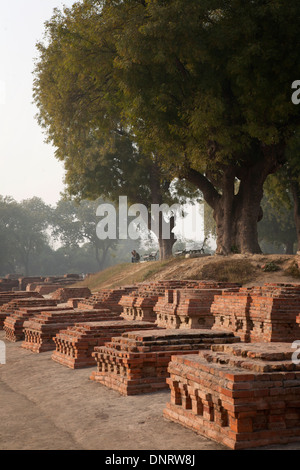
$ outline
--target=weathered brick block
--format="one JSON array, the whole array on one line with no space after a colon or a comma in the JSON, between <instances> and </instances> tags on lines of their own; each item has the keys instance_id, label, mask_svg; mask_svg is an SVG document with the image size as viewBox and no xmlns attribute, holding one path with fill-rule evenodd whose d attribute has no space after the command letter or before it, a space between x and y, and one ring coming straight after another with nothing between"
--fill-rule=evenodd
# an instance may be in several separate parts
<instances>
[{"instance_id":1,"label":"weathered brick block","mask_svg":"<svg viewBox=\"0 0 300 470\"><path fill-rule=\"evenodd\" d=\"M70 298L77 297L89 298L91 296L91 292L89 288L85 287L76 288L68 287L64 287L62 288L58 288L51 296L51 298L60 302L61 303L66 303Z\"/></svg>"},{"instance_id":2,"label":"weathered brick block","mask_svg":"<svg viewBox=\"0 0 300 470\"><path fill-rule=\"evenodd\" d=\"M2 330L4 326L4 322L6 318L19 308L23 307L27 307L39 305L57 305L53 302L45 303L45 299L41 295L37 293L27 292L17 292L10 295L4 294L2 297L0 294L0 299L2 298L3 303L0 308L0 329ZM0 302L1 305L1 299Z\"/></svg>"},{"instance_id":3,"label":"weathered brick block","mask_svg":"<svg viewBox=\"0 0 300 470\"><path fill-rule=\"evenodd\" d=\"M300 441L300 365L293 364L291 358L292 351L290 343L263 343L243 344L213 345L210 351L202 351L197 355L173 356L168 369L171 377L167 381L171 390L171 399L164 411L165 417L233 449L240 449Z\"/></svg>"},{"instance_id":4,"label":"weathered brick block","mask_svg":"<svg viewBox=\"0 0 300 470\"><path fill-rule=\"evenodd\" d=\"M300 284L276 284L266 283L263 287L242 288L237 292L224 291L221 295L216 296L211 307L211 311L214 317L214 323L213 328L222 329L233 332L240 337L242 341L249 342L287 342L297 340L299 335L299 327L296 321L297 316L300 310Z\"/></svg>"},{"instance_id":5,"label":"weathered brick block","mask_svg":"<svg viewBox=\"0 0 300 470\"><path fill-rule=\"evenodd\" d=\"M215 295L220 294L225 290L235 291L239 290L236 284L226 283L219 283L212 281L199 281L194 286L183 288L176 290L166 290L163 296L159 297L154 309L157 315L156 324L161 327L168 328L190 329L191 328L211 328L214 322L214 318L211 312L211 306L214 300Z\"/></svg>"},{"instance_id":6,"label":"weathered brick block","mask_svg":"<svg viewBox=\"0 0 300 470\"><path fill-rule=\"evenodd\" d=\"M120 288L114 289L102 289L98 292L94 294L89 298L78 303L78 308L89 308L93 309L102 308L107 308L114 312L121 313L123 308L119 304L120 300L122 296L128 294L137 287L133 286L125 286Z\"/></svg>"},{"instance_id":7,"label":"weathered brick block","mask_svg":"<svg viewBox=\"0 0 300 470\"><path fill-rule=\"evenodd\" d=\"M160 330L153 330L125 333L120 337L113 337L111 341L104 346L95 348L93 355L97 363L97 371L93 372L91 379L117 391L124 395L133 395L158 391L167 387L166 379L168 375L168 365L172 355L180 355L188 352L196 354L199 350L209 348L211 344L227 342L231 343L239 341L232 333L203 330Z\"/></svg>"},{"instance_id":8,"label":"weathered brick block","mask_svg":"<svg viewBox=\"0 0 300 470\"><path fill-rule=\"evenodd\" d=\"M51 358L61 364L73 369L76 369L95 365L95 360L92 356L95 347L103 346L107 342L111 340L113 336L119 336L123 333L129 331L145 329L153 329L153 324L148 322L132 321L126 321L121 317L114 321L93 322L85 323L78 323L74 326L59 332L53 339L56 349Z\"/></svg>"},{"instance_id":9,"label":"weathered brick block","mask_svg":"<svg viewBox=\"0 0 300 470\"><path fill-rule=\"evenodd\" d=\"M55 345L53 339L59 332L61 330L79 323L98 321L112 321L119 317L119 315L111 312L107 309L84 310L78 309L66 310L51 312L43 312L24 322L24 331L25 339L22 345L22 347L36 353L40 353L46 351L55 350Z\"/></svg>"}]
</instances>

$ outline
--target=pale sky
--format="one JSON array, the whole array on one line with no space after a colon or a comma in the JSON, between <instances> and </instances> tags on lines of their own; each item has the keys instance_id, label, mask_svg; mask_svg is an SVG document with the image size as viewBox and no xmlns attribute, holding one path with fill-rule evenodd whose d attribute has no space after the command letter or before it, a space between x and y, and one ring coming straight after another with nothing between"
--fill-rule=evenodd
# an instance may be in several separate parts
<instances>
[{"instance_id":1,"label":"pale sky","mask_svg":"<svg viewBox=\"0 0 300 470\"><path fill-rule=\"evenodd\" d=\"M50 18L55 7L62 8L64 4L68 7L74 4L75 0L15 0L11 2L7 0L0 0L0 196L11 196L18 201L36 196L40 197L48 204L54 205L60 199L60 193L64 188L63 182L64 172L62 163L56 160L53 147L44 143L45 136L35 120L36 109L32 102L32 91L34 59L37 55L35 43L43 38L44 28L44 22Z\"/></svg>"}]
</instances>

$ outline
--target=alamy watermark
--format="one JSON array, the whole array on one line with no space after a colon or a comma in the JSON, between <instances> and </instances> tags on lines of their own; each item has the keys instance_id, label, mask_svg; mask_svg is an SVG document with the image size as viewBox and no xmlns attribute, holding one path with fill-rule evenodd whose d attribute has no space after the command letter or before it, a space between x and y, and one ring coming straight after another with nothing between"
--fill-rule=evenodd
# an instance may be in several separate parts
<instances>
[{"instance_id":1,"label":"alamy watermark","mask_svg":"<svg viewBox=\"0 0 300 470\"><path fill-rule=\"evenodd\" d=\"M300 364L300 358L299 360L300 352L300 340L295 340L292 345L292 349L296 349L296 350L292 355L292 362L293 364L298 365Z\"/></svg>"},{"instance_id":2,"label":"alamy watermark","mask_svg":"<svg viewBox=\"0 0 300 470\"><path fill-rule=\"evenodd\" d=\"M300 104L300 80L297 80L292 83L292 89L294 89L296 90L292 95L291 99L294 105L296 105Z\"/></svg>"},{"instance_id":3,"label":"alamy watermark","mask_svg":"<svg viewBox=\"0 0 300 470\"><path fill-rule=\"evenodd\" d=\"M171 239L171 228L170 219L174 216L174 225L181 225L181 235L188 237L192 231L200 240L201 236L200 230L202 225L201 220L201 215L196 205L190 207L189 218L185 219L184 215L185 211L185 206L178 204L174 204L170 206L167 204L152 204L150 212L144 204L134 204L128 207L128 200L127 196L120 196L119 199L118 211L113 204L107 203L103 203L97 207L96 215L101 218L96 228L97 237L102 240L110 239L113 240L125 240L129 239L134 240L141 238L150 230L160 239ZM174 238L176 239L176 233L172 230Z\"/></svg>"},{"instance_id":4,"label":"alamy watermark","mask_svg":"<svg viewBox=\"0 0 300 470\"><path fill-rule=\"evenodd\" d=\"M6 363L6 346L4 342L2 341L0 341L0 365L5 365Z\"/></svg>"}]
</instances>

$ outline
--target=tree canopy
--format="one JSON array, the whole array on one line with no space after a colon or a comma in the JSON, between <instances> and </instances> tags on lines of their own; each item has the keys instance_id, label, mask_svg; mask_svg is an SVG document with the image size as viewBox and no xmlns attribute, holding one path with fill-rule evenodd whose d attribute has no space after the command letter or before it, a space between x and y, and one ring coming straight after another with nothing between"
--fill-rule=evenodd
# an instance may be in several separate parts
<instances>
[{"instance_id":1,"label":"tree canopy","mask_svg":"<svg viewBox=\"0 0 300 470\"><path fill-rule=\"evenodd\" d=\"M262 1L258 0L178 0L84 0L61 12L57 10L46 26L46 42L38 45L40 55L36 63L34 93L39 112L39 122L46 129L49 140L57 147L57 157L64 160L67 171L66 181L71 193L101 195L113 184L113 191L132 188L145 190L151 186L149 178L153 161L160 174L154 188L163 188L162 181L170 181L175 177L189 181L202 191L205 199L213 210L217 229L217 253L229 254L233 245L241 252L259 252L257 225L262 216L261 203L265 178L286 163L286 147L299 129L299 115L297 107L291 102L291 85L300 72L297 47L300 22L300 5L283 0ZM238 179L240 189L234 191ZM162 191L159 197L164 198L167 193Z\"/></svg>"}]
</instances>

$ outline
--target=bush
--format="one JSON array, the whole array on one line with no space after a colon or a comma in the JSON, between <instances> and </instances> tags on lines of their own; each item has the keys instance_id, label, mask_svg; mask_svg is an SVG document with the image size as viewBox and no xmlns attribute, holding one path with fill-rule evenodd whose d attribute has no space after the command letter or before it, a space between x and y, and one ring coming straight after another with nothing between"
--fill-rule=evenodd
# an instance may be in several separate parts
<instances>
[{"instance_id":1,"label":"bush","mask_svg":"<svg viewBox=\"0 0 300 470\"><path fill-rule=\"evenodd\" d=\"M280 268L277 264L272 261L273 262L270 262L262 266L262 270L265 272L272 272L279 271L280 269Z\"/></svg>"}]
</instances>

